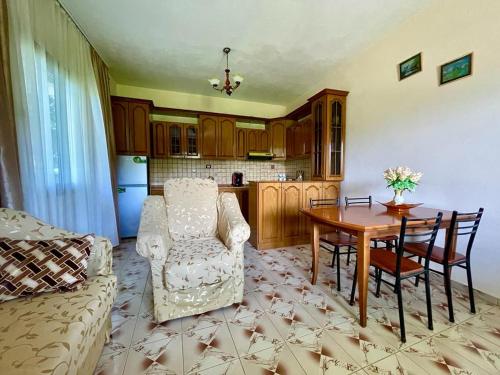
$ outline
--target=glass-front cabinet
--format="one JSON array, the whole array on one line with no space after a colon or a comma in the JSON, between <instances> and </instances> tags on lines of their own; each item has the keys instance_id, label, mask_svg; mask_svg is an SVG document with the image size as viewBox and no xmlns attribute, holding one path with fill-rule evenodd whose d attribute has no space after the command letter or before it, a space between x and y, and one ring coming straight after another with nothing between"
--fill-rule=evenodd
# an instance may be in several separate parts
<instances>
[{"instance_id":1,"label":"glass-front cabinet","mask_svg":"<svg viewBox=\"0 0 500 375\"><path fill-rule=\"evenodd\" d=\"M349 92L330 89L325 89L310 99L313 125L312 156L312 178L319 180L343 180L344 176L345 132L346 98Z\"/></svg>"}]
</instances>

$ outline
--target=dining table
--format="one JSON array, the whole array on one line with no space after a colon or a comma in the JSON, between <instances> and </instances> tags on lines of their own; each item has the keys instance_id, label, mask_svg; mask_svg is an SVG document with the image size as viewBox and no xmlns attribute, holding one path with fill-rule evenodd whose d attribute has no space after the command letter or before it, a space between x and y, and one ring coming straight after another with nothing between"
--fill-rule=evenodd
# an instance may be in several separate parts
<instances>
[{"instance_id":1,"label":"dining table","mask_svg":"<svg viewBox=\"0 0 500 375\"><path fill-rule=\"evenodd\" d=\"M312 274L311 284L316 284L318 276L320 239L320 231L327 227L330 232L340 231L355 236L357 240L357 244L358 290L360 325L366 328L367 320L367 305L371 242L372 239L390 235L400 235L402 217L413 218L435 218L439 212L443 213L440 229L445 229L448 234L452 213L451 211L425 207L416 207L407 212L390 211L383 204L370 204L372 205L324 206L300 209L300 212L310 219L311 230ZM408 222L408 229L411 230L412 222Z\"/></svg>"}]
</instances>

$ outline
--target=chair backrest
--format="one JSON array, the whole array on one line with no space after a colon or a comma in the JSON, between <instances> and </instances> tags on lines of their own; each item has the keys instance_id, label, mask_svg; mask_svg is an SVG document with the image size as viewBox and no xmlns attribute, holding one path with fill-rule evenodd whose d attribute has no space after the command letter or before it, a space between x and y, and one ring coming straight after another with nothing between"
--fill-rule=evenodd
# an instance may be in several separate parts
<instances>
[{"instance_id":1,"label":"chair backrest","mask_svg":"<svg viewBox=\"0 0 500 375\"><path fill-rule=\"evenodd\" d=\"M345 203L346 207L350 206L351 205L367 205L371 206L372 204L372 197L371 195L367 197L345 197Z\"/></svg>"},{"instance_id":2,"label":"chair backrest","mask_svg":"<svg viewBox=\"0 0 500 375\"><path fill-rule=\"evenodd\" d=\"M398 247L396 251L397 253L397 273L401 272L400 271L401 260L404 253L404 246L406 242L413 243L427 244L427 249L425 259L425 268L429 267L430 258L442 219L443 214L439 212L436 217L424 218L412 218L410 219L405 216L402 218L400 234Z\"/></svg>"},{"instance_id":3,"label":"chair backrest","mask_svg":"<svg viewBox=\"0 0 500 375\"><path fill-rule=\"evenodd\" d=\"M193 178L175 178L166 180L164 187L164 195L167 212L167 217L169 232L173 241L213 237L217 235L217 207L218 187L215 181L209 179Z\"/></svg>"},{"instance_id":4,"label":"chair backrest","mask_svg":"<svg viewBox=\"0 0 500 375\"><path fill-rule=\"evenodd\" d=\"M470 254L475 238L483 213L484 209L480 208L477 212L464 213L460 213L456 211L453 211L448 235L446 239L444 256L445 260L450 259L450 254L452 246L456 237L463 236L468 236L468 239L466 251L466 257L470 259Z\"/></svg>"},{"instance_id":5,"label":"chair backrest","mask_svg":"<svg viewBox=\"0 0 500 375\"><path fill-rule=\"evenodd\" d=\"M332 207L339 206L339 198L332 198L330 199L310 199L310 208L323 207Z\"/></svg>"}]
</instances>

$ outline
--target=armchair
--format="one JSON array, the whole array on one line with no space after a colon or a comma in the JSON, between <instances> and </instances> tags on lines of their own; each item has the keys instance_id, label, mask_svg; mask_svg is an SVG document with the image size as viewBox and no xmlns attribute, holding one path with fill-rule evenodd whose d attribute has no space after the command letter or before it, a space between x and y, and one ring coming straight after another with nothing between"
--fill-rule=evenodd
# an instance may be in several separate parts
<instances>
[{"instance_id":1,"label":"armchair","mask_svg":"<svg viewBox=\"0 0 500 375\"><path fill-rule=\"evenodd\" d=\"M137 240L137 253L149 259L151 265L155 319L159 322L202 313L242 301L244 281L243 262L243 247L250 234L250 229L243 217L235 193L218 193L218 187L215 182L207 179L198 179L181 178L167 180L164 185L164 196L148 196L144 202Z\"/></svg>"}]
</instances>

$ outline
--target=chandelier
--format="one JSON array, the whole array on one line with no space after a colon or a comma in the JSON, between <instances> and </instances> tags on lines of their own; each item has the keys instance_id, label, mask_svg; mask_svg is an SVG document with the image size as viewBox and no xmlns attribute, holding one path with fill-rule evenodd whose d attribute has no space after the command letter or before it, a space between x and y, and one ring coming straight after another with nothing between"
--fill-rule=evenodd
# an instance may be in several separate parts
<instances>
[{"instance_id":1,"label":"chandelier","mask_svg":"<svg viewBox=\"0 0 500 375\"><path fill-rule=\"evenodd\" d=\"M226 56L225 82L223 88L219 88L220 80L216 78L213 78L208 80L214 89L221 92L221 93L225 91L227 95L231 95L240 85L244 78L239 75L234 75L233 77L234 83L234 87L231 83L230 78L230 71L228 61L228 57L231 50L229 47L224 47L223 51Z\"/></svg>"}]
</instances>

